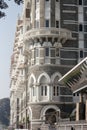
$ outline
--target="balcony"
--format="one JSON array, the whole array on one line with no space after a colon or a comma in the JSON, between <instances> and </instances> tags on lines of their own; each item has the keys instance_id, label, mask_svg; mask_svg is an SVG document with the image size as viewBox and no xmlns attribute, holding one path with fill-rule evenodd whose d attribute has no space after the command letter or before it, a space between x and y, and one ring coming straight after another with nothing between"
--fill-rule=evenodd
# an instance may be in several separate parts
<instances>
[{"instance_id":1,"label":"balcony","mask_svg":"<svg viewBox=\"0 0 87 130\"><path fill-rule=\"evenodd\" d=\"M67 39L65 40L70 39L72 39L72 35L70 31L66 29L50 28L39 28L41 29L37 28L39 29L33 29L31 30L26 32L24 37L26 41L27 40L31 38L40 37L46 36L47 37L55 36L53 37L59 37L60 41L62 39Z\"/></svg>"}]
</instances>

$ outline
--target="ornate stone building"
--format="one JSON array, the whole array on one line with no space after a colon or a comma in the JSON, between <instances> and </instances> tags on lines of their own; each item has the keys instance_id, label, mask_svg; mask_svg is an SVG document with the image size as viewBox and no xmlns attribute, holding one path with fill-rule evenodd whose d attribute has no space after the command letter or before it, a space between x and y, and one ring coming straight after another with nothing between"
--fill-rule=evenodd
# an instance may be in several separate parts
<instances>
[{"instance_id":1,"label":"ornate stone building","mask_svg":"<svg viewBox=\"0 0 87 130\"><path fill-rule=\"evenodd\" d=\"M11 75L10 94L11 114L10 121L10 125L14 125L17 129L18 127L29 128L35 130L39 128L44 124L49 124L55 123L62 119L67 117L72 111L74 102L72 93L70 89L58 83L59 78L60 78L86 56L87 52L87 35L86 31L87 25L86 20L87 4L86 0L24 0L22 16L18 20L16 28L15 38L13 52L11 60ZM77 96L76 98L78 98L78 94Z\"/></svg>"}]
</instances>

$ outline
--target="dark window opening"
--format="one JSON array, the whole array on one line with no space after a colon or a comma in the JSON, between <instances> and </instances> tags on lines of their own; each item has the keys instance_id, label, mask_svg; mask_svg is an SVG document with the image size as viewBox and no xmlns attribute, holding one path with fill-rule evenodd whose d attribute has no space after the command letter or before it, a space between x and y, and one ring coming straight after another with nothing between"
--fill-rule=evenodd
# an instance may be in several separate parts
<instances>
[{"instance_id":1,"label":"dark window opening","mask_svg":"<svg viewBox=\"0 0 87 130\"><path fill-rule=\"evenodd\" d=\"M26 9L26 18L30 18L30 9Z\"/></svg>"},{"instance_id":2,"label":"dark window opening","mask_svg":"<svg viewBox=\"0 0 87 130\"><path fill-rule=\"evenodd\" d=\"M59 28L59 21L56 21L56 28Z\"/></svg>"},{"instance_id":3,"label":"dark window opening","mask_svg":"<svg viewBox=\"0 0 87 130\"><path fill-rule=\"evenodd\" d=\"M79 0L79 5L82 5L82 0Z\"/></svg>"},{"instance_id":4,"label":"dark window opening","mask_svg":"<svg viewBox=\"0 0 87 130\"><path fill-rule=\"evenodd\" d=\"M83 31L83 25L81 24L79 24L79 31Z\"/></svg>"},{"instance_id":5,"label":"dark window opening","mask_svg":"<svg viewBox=\"0 0 87 130\"><path fill-rule=\"evenodd\" d=\"M53 88L53 94L55 97L55 85Z\"/></svg>"},{"instance_id":6,"label":"dark window opening","mask_svg":"<svg viewBox=\"0 0 87 130\"><path fill-rule=\"evenodd\" d=\"M46 20L46 27L49 27L49 20Z\"/></svg>"},{"instance_id":7,"label":"dark window opening","mask_svg":"<svg viewBox=\"0 0 87 130\"><path fill-rule=\"evenodd\" d=\"M41 94L43 97L43 86L41 86Z\"/></svg>"},{"instance_id":8,"label":"dark window opening","mask_svg":"<svg viewBox=\"0 0 87 130\"><path fill-rule=\"evenodd\" d=\"M47 94L47 86L45 86L45 97Z\"/></svg>"},{"instance_id":9,"label":"dark window opening","mask_svg":"<svg viewBox=\"0 0 87 130\"><path fill-rule=\"evenodd\" d=\"M46 48L45 51L45 55L48 56L49 56L49 48Z\"/></svg>"},{"instance_id":10,"label":"dark window opening","mask_svg":"<svg viewBox=\"0 0 87 130\"><path fill-rule=\"evenodd\" d=\"M83 50L81 50L80 53L80 58L83 58Z\"/></svg>"},{"instance_id":11,"label":"dark window opening","mask_svg":"<svg viewBox=\"0 0 87 130\"><path fill-rule=\"evenodd\" d=\"M59 95L58 86L57 87L57 97Z\"/></svg>"}]
</instances>

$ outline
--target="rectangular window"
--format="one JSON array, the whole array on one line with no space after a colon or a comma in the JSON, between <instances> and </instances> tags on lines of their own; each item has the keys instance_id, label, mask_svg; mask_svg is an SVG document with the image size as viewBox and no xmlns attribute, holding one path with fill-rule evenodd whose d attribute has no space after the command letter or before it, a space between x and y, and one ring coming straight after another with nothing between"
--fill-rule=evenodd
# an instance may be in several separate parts
<instances>
[{"instance_id":1,"label":"rectangular window","mask_svg":"<svg viewBox=\"0 0 87 130\"><path fill-rule=\"evenodd\" d=\"M55 85L53 88L53 94L55 97Z\"/></svg>"},{"instance_id":2,"label":"rectangular window","mask_svg":"<svg viewBox=\"0 0 87 130\"><path fill-rule=\"evenodd\" d=\"M59 28L59 21L56 21L56 28Z\"/></svg>"},{"instance_id":3,"label":"rectangular window","mask_svg":"<svg viewBox=\"0 0 87 130\"><path fill-rule=\"evenodd\" d=\"M79 5L82 5L82 0L79 0Z\"/></svg>"},{"instance_id":4,"label":"rectangular window","mask_svg":"<svg viewBox=\"0 0 87 130\"><path fill-rule=\"evenodd\" d=\"M51 49L51 57L55 57L55 50Z\"/></svg>"},{"instance_id":5,"label":"rectangular window","mask_svg":"<svg viewBox=\"0 0 87 130\"><path fill-rule=\"evenodd\" d=\"M50 0L45 0L48 1Z\"/></svg>"},{"instance_id":6,"label":"rectangular window","mask_svg":"<svg viewBox=\"0 0 87 130\"><path fill-rule=\"evenodd\" d=\"M41 86L41 96L43 96L43 86Z\"/></svg>"},{"instance_id":7,"label":"rectangular window","mask_svg":"<svg viewBox=\"0 0 87 130\"><path fill-rule=\"evenodd\" d=\"M81 24L79 24L79 31L83 31L83 25Z\"/></svg>"},{"instance_id":8,"label":"rectangular window","mask_svg":"<svg viewBox=\"0 0 87 130\"><path fill-rule=\"evenodd\" d=\"M46 27L49 27L49 20L46 20Z\"/></svg>"},{"instance_id":9,"label":"rectangular window","mask_svg":"<svg viewBox=\"0 0 87 130\"><path fill-rule=\"evenodd\" d=\"M49 48L45 48L45 56L49 56Z\"/></svg>"},{"instance_id":10,"label":"rectangular window","mask_svg":"<svg viewBox=\"0 0 87 130\"><path fill-rule=\"evenodd\" d=\"M59 2L59 0L56 0L56 2Z\"/></svg>"},{"instance_id":11,"label":"rectangular window","mask_svg":"<svg viewBox=\"0 0 87 130\"><path fill-rule=\"evenodd\" d=\"M45 96L47 96L47 86L45 86Z\"/></svg>"},{"instance_id":12,"label":"rectangular window","mask_svg":"<svg viewBox=\"0 0 87 130\"><path fill-rule=\"evenodd\" d=\"M83 58L83 50L81 50L80 53L80 58Z\"/></svg>"},{"instance_id":13,"label":"rectangular window","mask_svg":"<svg viewBox=\"0 0 87 130\"><path fill-rule=\"evenodd\" d=\"M57 97L59 95L58 86L57 87Z\"/></svg>"},{"instance_id":14,"label":"rectangular window","mask_svg":"<svg viewBox=\"0 0 87 130\"><path fill-rule=\"evenodd\" d=\"M30 18L30 9L26 9L26 18Z\"/></svg>"}]
</instances>

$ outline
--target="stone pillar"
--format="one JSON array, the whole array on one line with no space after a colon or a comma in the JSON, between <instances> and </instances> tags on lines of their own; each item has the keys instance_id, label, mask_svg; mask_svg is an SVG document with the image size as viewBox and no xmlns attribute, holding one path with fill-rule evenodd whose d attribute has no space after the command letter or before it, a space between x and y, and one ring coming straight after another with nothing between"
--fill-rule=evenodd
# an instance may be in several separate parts
<instances>
[{"instance_id":1,"label":"stone pillar","mask_svg":"<svg viewBox=\"0 0 87 130\"><path fill-rule=\"evenodd\" d=\"M45 0L40 0L40 27L44 27L45 23L45 17L44 19L45 15Z\"/></svg>"},{"instance_id":2,"label":"stone pillar","mask_svg":"<svg viewBox=\"0 0 87 130\"><path fill-rule=\"evenodd\" d=\"M81 102L82 104L83 100L83 95L84 94L80 93L79 102Z\"/></svg>"},{"instance_id":3,"label":"stone pillar","mask_svg":"<svg viewBox=\"0 0 87 130\"><path fill-rule=\"evenodd\" d=\"M79 121L79 103L76 103L76 121Z\"/></svg>"},{"instance_id":4,"label":"stone pillar","mask_svg":"<svg viewBox=\"0 0 87 130\"><path fill-rule=\"evenodd\" d=\"M31 15L32 19L32 28L34 28L35 20L35 0L32 0L32 6L31 10L32 8L31 14L32 12L32 17Z\"/></svg>"}]
</instances>

